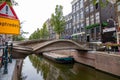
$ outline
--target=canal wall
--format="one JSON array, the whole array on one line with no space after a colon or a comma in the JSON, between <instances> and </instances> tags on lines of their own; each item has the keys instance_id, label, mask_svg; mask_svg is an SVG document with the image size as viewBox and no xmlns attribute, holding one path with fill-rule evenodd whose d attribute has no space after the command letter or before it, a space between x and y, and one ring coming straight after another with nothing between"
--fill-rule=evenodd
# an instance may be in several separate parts
<instances>
[{"instance_id":1,"label":"canal wall","mask_svg":"<svg viewBox=\"0 0 120 80\"><path fill-rule=\"evenodd\" d=\"M5 70L4 64L0 69L0 80L19 80L21 75L22 64L23 60L18 59L20 60L16 59L12 59L12 63L8 63L7 69L8 71L5 75L4 72L4 68Z\"/></svg>"},{"instance_id":2,"label":"canal wall","mask_svg":"<svg viewBox=\"0 0 120 80\"><path fill-rule=\"evenodd\" d=\"M112 74L118 76L120 76L120 55L118 54L114 54L112 53L108 54L107 52L103 52L91 51L86 52L84 51L70 50L62 50L58 51L54 51L54 52L63 54L72 55L74 57L75 61L89 66L94 67L94 68L99 70L102 71Z\"/></svg>"},{"instance_id":3,"label":"canal wall","mask_svg":"<svg viewBox=\"0 0 120 80\"><path fill-rule=\"evenodd\" d=\"M23 61L22 59L16 59L15 70L14 68L13 79L11 80L20 80L21 74L22 69Z\"/></svg>"}]
</instances>

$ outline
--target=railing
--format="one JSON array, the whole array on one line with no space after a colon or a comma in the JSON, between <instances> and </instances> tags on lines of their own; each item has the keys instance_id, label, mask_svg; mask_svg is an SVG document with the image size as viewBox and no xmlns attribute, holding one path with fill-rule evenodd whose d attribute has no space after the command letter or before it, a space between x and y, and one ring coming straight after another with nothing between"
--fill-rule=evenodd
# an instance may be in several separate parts
<instances>
[{"instance_id":1,"label":"railing","mask_svg":"<svg viewBox=\"0 0 120 80\"><path fill-rule=\"evenodd\" d=\"M8 45L8 42L5 42L5 45L0 46L1 51L2 53L0 53L1 54L2 54L1 57L1 64L0 65L1 65L0 69L3 65L4 69L4 72L2 73L7 74L8 72L8 62L11 63L12 63L12 52L11 54L13 45L12 43Z\"/></svg>"}]
</instances>

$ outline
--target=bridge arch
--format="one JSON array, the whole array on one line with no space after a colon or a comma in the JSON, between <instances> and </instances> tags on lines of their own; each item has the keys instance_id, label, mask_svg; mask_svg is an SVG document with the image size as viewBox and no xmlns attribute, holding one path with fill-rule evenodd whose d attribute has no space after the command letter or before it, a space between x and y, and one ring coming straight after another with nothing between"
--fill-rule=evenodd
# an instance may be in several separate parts
<instances>
[{"instance_id":1,"label":"bridge arch","mask_svg":"<svg viewBox=\"0 0 120 80\"><path fill-rule=\"evenodd\" d=\"M74 41L70 40L65 40L59 39L61 40L53 40L47 41L49 40L45 41L40 41L40 42L35 40L34 42L33 40L31 44L30 42L28 43L29 42L25 43L23 41L23 43L16 46L13 46L13 54L16 58L17 56L20 57L22 56L26 57L28 55L33 54L37 54L49 51L62 50L74 49L84 51L86 51L91 50L84 45L86 44L80 44Z\"/></svg>"},{"instance_id":2,"label":"bridge arch","mask_svg":"<svg viewBox=\"0 0 120 80\"><path fill-rule=\"evenodd\" d=\"M82 45L81 45L74 41L70 40L54 40L52 41L45 42L41 44L36 45L38 46L33 47L33 51L36 53L39 53L47 51L57 50L70 49L84 50L89 50L87 49Z\"/></svg>"}]
</instances>

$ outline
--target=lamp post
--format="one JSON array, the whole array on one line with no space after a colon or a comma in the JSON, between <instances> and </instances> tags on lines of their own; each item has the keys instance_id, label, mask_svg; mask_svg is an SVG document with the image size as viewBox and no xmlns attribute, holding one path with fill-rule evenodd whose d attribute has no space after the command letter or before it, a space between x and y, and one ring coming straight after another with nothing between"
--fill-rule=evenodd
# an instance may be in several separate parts
<instances>
[{"instance_id":1,"label":"lamp post","mask_svg":"<svg viewBox=\"0 0 120 80\"><path fill-rule=\"evenodd\" d=\"M110 18L108 19L107 20L108 23L110 20L114 22L114 25L116 33L116 37L117 41L116 40L117 44L119 44L119 40L117 30L117 26L118 24L114 19Z\"/></svg>"}]
</instances>

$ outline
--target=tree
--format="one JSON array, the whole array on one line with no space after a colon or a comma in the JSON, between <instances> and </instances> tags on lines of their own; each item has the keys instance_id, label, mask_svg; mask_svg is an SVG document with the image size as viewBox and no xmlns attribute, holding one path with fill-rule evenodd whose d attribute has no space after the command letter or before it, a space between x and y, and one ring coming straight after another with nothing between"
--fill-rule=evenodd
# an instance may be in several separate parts
<instances>
[{"instance_id":1,"label":"tree","mask_svg":"<svg viewBox=\"0 0 120 80\"><path fill-rule=\"evenodd\" d=\"M12 1L16 2L13 0L0 0L0 3L7 2L7 4L12 5L12 2L10 1Z\"/></svg>"},{"instance_id":2,"label":"tree","mask_svg":"<svg viewBox=\"0 0 120 80\"><path fill-rule=\"evenodd\" d=\"M13 41L20 41L25 40L25 38L24 34L28 34L28 32L23 31L22 27L20 27L20 34L18 35L13 35Z\"/></svg>"},{"instance_id":3,"label":"tree","mask_svg":"<svg viewBox=\"0 0 120 80\"><path fill-rule=\"evenodd\" d=\"M60 5L56 5L55 12L55 14L52 14L51 17L50 21L51 25L51 27L52 25L54 30L58 36L57 39L59 39L61 35L62 32L64 31L65 21L62 10L64 8Z\"/></svg>"},{"instance_id":4,"label":"tree","mask_svg":"<svg viewBox=\"0 0 120 80\"><path fill-rule=\"evenodd\" d=\"M114 3L115 4L120 1L120 0L105 0L105 2L102 1L104 0L99 0L100 4L100 6L104 7L107 6L108 2ZM93 0L93 1L94 6L97 2L97 0Z\"/></svg>"},{"instance_id":5,"label":"tree","mask_svg":"<svg viewBox=\"0 0 120 80\"><path fill-rule=\"evenodd\" d=\"M25 40L25 38L24 34L28 34L28 32L26 32L23 30L21 25L24 23L22 21L20 24L20 34L18 35L13 35L13 41L18 41Z\"/></svg>"},{"instance_id":6,"label":"tree","mask_svg":"<svg viewBox=\"0 0 120 80\"><path fill-rule=\"evenodd\" d=\"M32 33L29 38L30 40L35 39L40 39L41 35L40 37L40 31L38 27L37 30Z\"/></svg>"},{"instance_id":7,"label":"tree","mask_svg":"<svg viewBox=\"0 0 120 80\"><path fill-rule=\"evenodd\" d=\"M100 6L105 7L107 5L109 0L107 0L103 2L103 0L99 0ZM97 2L98 4L98 1L96 0L94 0L92 1L95 6Z\"/></svg>"},{"instance_id":8,"label":"tree","mask_svg":"<svg viewBox=\"0 0 120 80\"><path fill-rule=\"evenodd\" d=\"M44 23L41 29L36 28L38 29L35 31L33 31L35 32L31 34L29 38L30 40L33 39L47 39L48 35L49 35L48 32L46 25L46 23Z\"/></svg>"},{"instance_id":9,"label":"tree","mask_svg":"<svg viewBox=\"0 0 120 80\"><path fill-rule=\"evenodd\" d=\"M47 38L49 34L48 35L48 30L45 22L43 25L42 34L43 32L43 39L47 39Z\"/></svg>"}]
</instances>

